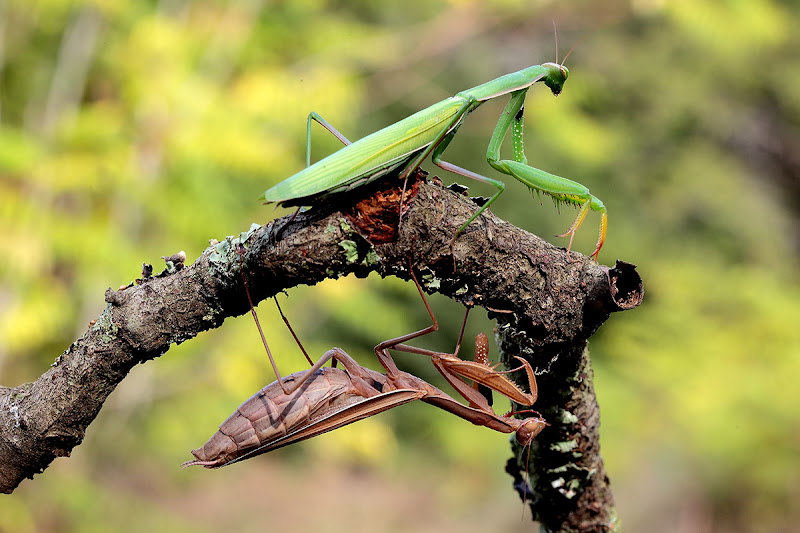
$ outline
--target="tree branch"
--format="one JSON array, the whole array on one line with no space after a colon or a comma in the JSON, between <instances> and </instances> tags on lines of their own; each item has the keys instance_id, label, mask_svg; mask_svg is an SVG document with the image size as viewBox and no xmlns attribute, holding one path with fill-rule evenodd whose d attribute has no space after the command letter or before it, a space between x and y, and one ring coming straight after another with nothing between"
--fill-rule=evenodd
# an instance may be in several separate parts
<instances>
[{"instance_id":1,"label":"tree branch","mask_svg":"<svg viewBox=\"0 0 800 533\"><path fill-rule=\"evenodd\" d=\"M81 338L75 341L37 381L12 388L0 388L0 492L11 493L23 479L45 470L55 457L66 456L78 445L109 394L135 365L160 356L174 343L181 343L206 330L219 327L226 318L250 311L239 273L241 263L255 302L289 288L351 274L365 276L372 272L408 279L409 262L419 272L428 292L438 292L469 305L483 305L497 321L497 336L505 361L517 354L532 362L539 379L539 400L536 407L551 425L538 436L531 454L530 478L534 489L528 489L520 472L527 455L518 450L508 466L517 490L529 500L536 519L552 530L606 531L614 527L613 499L599 452L597 407L585 341L613 312L638 306L644 291L634 266L619 262L612 270L572 251L570 260L565 252L485 211L455 242L452 255L449 244L458 227L476 210L473 200L433 183L417 182L407 191L401 231L396 235L400 189L357 188L356 192L364 199L341 197L331 204L350 207L340 211L320 207L300 214L294 220L280 219L209 247L192 265L143 279L119 291L106 290L107 307ZM247 251L242 255L236 251L240 243Z\"/></svg>"}]
</instances>

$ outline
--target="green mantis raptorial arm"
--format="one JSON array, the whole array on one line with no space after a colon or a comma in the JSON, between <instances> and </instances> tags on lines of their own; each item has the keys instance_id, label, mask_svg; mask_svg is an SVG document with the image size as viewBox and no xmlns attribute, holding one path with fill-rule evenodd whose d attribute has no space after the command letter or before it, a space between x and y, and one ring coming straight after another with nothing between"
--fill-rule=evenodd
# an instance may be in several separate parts
<instances>
[{"instance_id":1,"label":"green mantis raptorial arm","mask_svg":"<svg viewBox=\"0 0 800 533\"><path fill-rule=\"evenodd\" d=\"M441 168L494 186L498 190L457 232L454 239L504 192L504 185L501 181L484 176L442 160L442 156L467 115L486 101L510 93L511 98L499 120L488 146L487 160L493 168L518 180L534 191L551 196L556 201L578 206L582 208L572 226L562 236L570 236L569 250L575 233L584 220L590 209L601 213L600 236L592 256L596 259L604 241L607 223L607 215L605 206L581 184L529 166L523 150L522 116L525 96L530 86L539 81L544 82L557 97L570 73L562 63L543 63L512 73L459 93L352 143L314 112L308 116L309 138L311 120L316 120L340 139L346 146L267 190L261 199L268 203L290 206L317 204L332 194L348 191L394 172L404 179L414 172L429 155L434 163ZM512 129L514 160L501 160L499 154L502 141L509 129ZM307 149L307 163L310 163L310 148Z\"/></svg>"},{"instance_id":2,"label":"green mantis raptorial arm","mask_svg":"<svg viewBox=\"0 0 800 533\"><path fill-rule=\"evenodd\" d=\"M582 209L570 228L558 237L570 236L568 251L571 247L575 232L579 228L590 209L601 213L601 224L596 248L592 255L596 260L605 238L607 223L607 212L603 203L596 197L591 195L588 188L577 182L528 166L523 144L523 108L527 88L513 94L498 122L487 149L487 160L492 167L501 172L510 175L529 187L533 191L551 196L557 203L561 202L578 206ZM505 135L512 126L514 161L499 159L500 146Z\"/></svg>"}]
</instances>

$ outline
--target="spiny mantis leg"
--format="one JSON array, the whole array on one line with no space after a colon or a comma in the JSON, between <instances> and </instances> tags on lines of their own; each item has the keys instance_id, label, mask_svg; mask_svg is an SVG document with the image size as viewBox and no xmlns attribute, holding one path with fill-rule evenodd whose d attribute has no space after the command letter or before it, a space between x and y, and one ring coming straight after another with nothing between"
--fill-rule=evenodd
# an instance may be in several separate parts
<instances>
[{"instance_id":1,"label":"spiny mantis leg","mask_svg":"<svg viewBox=\"0 0 800 533\"><path fill-rule=\"evenodd\" d=\"M439 354L433 351L403 344L401 343L408 339L401 340L393 339L402 344L389 344L382 351L383 356L388 357L387 349L393 349L399 351L432 357ZM485 334L481 333L476 338L476 342L475 361L491 368L488 361L488 339ZM473 388L479 392L486 400L490 407L493 403L493 395L492 388L477 381L473 381ZM467 307L465 312L457 342L452 355L457 358L460 351L467 322L471 308ZM426 308L435 321L435 317L418 283L417 286ZM509 372L497 372L501 374ZM386 341L389 343L393 341Z\"/></svg>"},{"instance_id":2,"label":"spiny mantis leg","mask_svg":"<svg viewBox=\"0 0 800 533\"><path fill-rule=\"evenodd\" d=\"M572 226L562 236L570 235L569 252L575 233L582 223L590 209L601 212L602 216L598 244L592 255L596 260L604 241L607 223L607 211L601 201L589 193L588 188L574 181L554 175L527 165L523 144L523 106L528 88L513 92L509 101L499 119L487 149L487 161L495 169L516 179L532 189L549 195L559 202L564 202L581 206L581 211ZM503 182L479 174L442 160L442 155L458 130L457 125L438 143L432 153L432 162L444 170L494 186L497 190L457 231L451 242L451 246L464 229L494 202L504 190ZM513 126L513 160L500 160L499 152L504 136Z\"/></svg>"},{"instance_id":3,"label":"spiny mantis leg","mask_svg":"<svg viewBox=\"0 0 800 533\"><path fill-rule=\"evenodd\" d=\"M483 362L462 361L456 355L440 354L429 350L399 344L383 349L385 357L389 359L388 348L430 356L434 365L444 377L470 405L464 405L437 389L421 397L422 401L428 403L475 424L506 433L514 433L518 443L524 446L530 446L533 440L548 424L537 412L529 410L499 415L495 413L488 398L473 388L476 383L483 385L504 395L515 402L525 405L533 405L537 396L537 387L534 373L529 363L522 358L516 357L526 370L531 393L525 393L503 375L508 372L498 372ZM387 372L387 382L398 388L409 387L401 375L397 381ZM512 414L518 414L529 411L537 415L521 419L513 418ZM482 333L476 340L476 361L478 358L478 339L487 339ZM473 387L468 386L462 376L472 379ZM463 323L456 352L460 344L464 329Z\"/></svg>"},{"instance_id":4,"label":"spiny mantis leg","mask_svg":"<svg viewBox=\"0 0 800 533\"><path fill-rule=\"evenodd\" d=\"M413 271L409 266L409 272L414 282L432 321L431 326L399 337L387 340L377 345L375 351L377 358L387 371L387 377L394 380L399 388L407 384L398 383L400 372L388 351L390 349L432 357L436 352L403 344L405 342L438 330L438 322ZM488 406L492 406L492 388L474 381L475 388L486 400ZM470 309L467 307L453 356L457 357L460 350ZM469 397L464 397L474 406ZM476 343L476 359L478 358L477 347ZM440 372L444 375L443 371L437 366Z\"/></svg>"},{"instance_id":5,"label":"spiny mantis leg","mask_svg":"<svg viewBox=\"0 0 800 533\"><path fill-rule=\"evenodd\" d=\"M510 399L522 405L534 405L538 395L535 376L529 363L520 357L516 357L521 363L520 367L504 371L496 371L493 367L481 362L464 360L458 358L457 354L444 354L430 350L402 344L387 346L384 351L389 349L431 357L433 364L448 382L470 403L470 407L486 410L490 409L491 401L480 391L476 390L475 384L483 386L490 390L499 392ZM531 393L525 393L502 375L518 371L525 369L528 376ZM465 377L473 381L473 386L468 385L464 380ZM485 337L482 333L478 338Z\"/></svg>"},{"instance_id":6,"label":"spiny mantis leg","mask_svg":"<svg viewBox=\"0 0 800 533\"><path fill-rule=\"evenodd\" d=\"M505 433L515 433L517 441L524 446L530 445L531 441L547 424L538 412L528 410L499 415L493 411L486 397L465 382L464 377L498 392L518 403L531 406L536 400L536 384L534 372L529 363L521 358L517 358L526 370L532 393L525 393L503 375L514 370L499 373L494 368L482 363L462 360L453 354L444 354L401 344L383 348L384 356L388 358L388 349L393 349L430 356L434 365L445 378L469 404L464 405L438 389L431 387L415 376L405 373L395 377L386 374L387 383L397 389L423 389L427 391L420 399L425 402L440 408L472 423ZM533 412L537 416L521 419L512 418L512 414L518 414L524 412Z\"/></svg>"},{"instance_id":7,"label":"spiny mantis leg","mask_svg":"<svg viewBox=\"0 0 800 533\"><path fill-rule=\"evenodd\" d=\"M595 250L591 255L595 260L604 242L607 224L607 210L601 201L590 193L588 188L579 183L529 166L524 152L523 139L523 116L524 104L527 88L513 93L498 121L487 149L487 162L498 171L513 177L533 190L549 195L556 201L581 206L581 210L570 228L558 237L571 236L567 251L568 255L571 248L575 233L583 222L590 209L601 213L601 221L598 241ZM500 160L500 149L503 139L507 132L512 126L514 160ZM487 207L495 199L493 197L478 213Z\"/></svg>"},{"instance_id":8,"label":"spiny mantis leg","mask_svg":"<svg viewBox=\"0 0 800 533\"><path fill-rule=\"evenodd\" d=\"M482 332L476 336L474 361L489 367L491 366L488 357L488 337ZM486 399L489 405L493 406L493 396L492 389L476 381L473 384L473 388L482 394ZM462 324L462 330L461 335L463 335L463 331L466 323L467 316L465 314L464 324Z\"/></svg>"},{"instance_id":9,"label":"spiny mantis leg","mask_svg":"<svg viewBox=\"0 0 800 533\"><path fill-rule=\"evenodd\" d=\"M419 399L475 424L504 433L515 433L517 442L525 446L530 445L533 439L547 424L540 414L532 411L536 416L521 419L513 418L511 415L529 411L519 411L502 415L496 414L491 407L487 398L466 383L462 376L473 380L473 384L478 383L498 392L518 403L531 406L536 400L536 382L533 370L527 361L518 358L527 372L531 393L525 393L503 375L511 371L499 372L484 363L460 360L455 354L444 354L401 344L397 344L383 347L378 354L382 362L390 358L387 350L391 349L431 356L434 365L445 378L469 404L465 405L413 375L404 372L394 375L387 371L386 378L387 386L397 390L420 390L424 392Z\"/></svg>"}]
</instances>

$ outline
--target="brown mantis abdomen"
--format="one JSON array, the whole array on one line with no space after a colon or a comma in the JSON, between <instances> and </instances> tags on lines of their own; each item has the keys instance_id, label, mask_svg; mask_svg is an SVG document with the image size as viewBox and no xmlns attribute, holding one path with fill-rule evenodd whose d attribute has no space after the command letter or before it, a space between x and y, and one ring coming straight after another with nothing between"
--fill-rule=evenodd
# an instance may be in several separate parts
<instances>
[{"instance_id":1,"label":"brown mantis abdomen","mask_svg":"<svg viewBox=\"0 0 800 533\"><path fill-rule=\"evenodd\" d=\"M202 465L208 468L215 468L321 434L373 415L394 406L420 398L424 392L410 389L384 391L386 384L385 376L359 365L340 349L334 348L325 354L316 367L333 358L343 364L344 369L328 367L316 368L290 375L265 387L247 400L225 421L203 447L192 451L196 459L186 462L182 466ZM292 389L288 395L284 393L283 388Z\"/></svg>"}]
</instances>

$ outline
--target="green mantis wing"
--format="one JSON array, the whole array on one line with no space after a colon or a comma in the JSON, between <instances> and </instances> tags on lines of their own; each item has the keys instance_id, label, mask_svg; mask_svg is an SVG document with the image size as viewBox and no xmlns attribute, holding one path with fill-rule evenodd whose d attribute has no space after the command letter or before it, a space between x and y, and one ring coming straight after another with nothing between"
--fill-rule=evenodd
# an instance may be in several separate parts
<instances>
[{"instance_id":1,"label":"green mantis wing","mask_svg":"<svg viewBox=\"0 0 800 533\"><path fill-rule=\"evenodd\" d=\"M261 198L266 203L276 203L287 206L296 205L309 205L315 197L341 192L364 183L367 176L371 181L404 165L433 142L445 126L464 105L465 99L458 97L451 97L357 141L332 154L267 190Z\"/></svg>"},{"instance_id":2,"label":"green mantis wing","mask_svg":"<svg viewBox=\"0 0 800 533\"><path fill-rule=\"evenodd\" d=\"M406 165L438 138L442 137L443 128L450 124L448 133L458 127L467 114L489 99L526 87L546 77L547 69L538 65L499 78L459 93L348 145L267 190L261 198L266 203L276 203L287 206L312 204L318 198L348 190L376 179ZM460 112L460 117L453 119Z\"/></svg>"}]
</instances>

